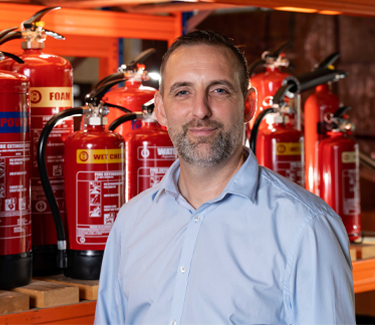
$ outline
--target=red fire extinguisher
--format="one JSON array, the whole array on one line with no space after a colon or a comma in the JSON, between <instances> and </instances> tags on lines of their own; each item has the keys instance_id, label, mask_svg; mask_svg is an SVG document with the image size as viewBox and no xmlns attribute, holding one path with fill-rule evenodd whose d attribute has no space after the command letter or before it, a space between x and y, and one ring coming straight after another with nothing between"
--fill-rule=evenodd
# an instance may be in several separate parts
<instances>
[{"instance_id":1,"label":"red fire extinguisher","mask_svg":"<svg viewBox=\"0 0 375 325\"><path fill-rule=\"evenodd\" d=\"M253 118L248 125L247 135L249 139L251 130L253 127L256 117L265 109L272 106L273 102L273 97L281 86L284 79L291 74L280 71L282 67L289 68L290 62L281 51L290 43L288 42L283 44L280 48L273 52L266 51L262 54L262 58L252 63L249 67L250 84L257 90L257 101L258 105L257 110ZM289 118L288 125L299 129L299 120L294 114L290 114ZM299 113L299 97L288 101L288 105L293 108ZM253 74L259 66L265 66L266 71L253 75ZM267 124L264 122L260 125L260 129L267 128ZM287 95L292 95L293 94L288 93Z\"/></svg>"},{"instance_id":2,"label":"red fire extinguisher","mask_svg":"<svg viewBox=\"0 0 375 325\"><path fill-rule=\"evenodd\" d=\"M30 80L31 134L31 182L32 196L31 200L32 212L33 254L33 271L34 275L50 274L58 272L55 266L57 250L56 246L57 240L52 214L48 206L40 181L37 163L37 144L43 128L49 119L54 115L64 109L72 107L73 99L72 87L73 83L72 67L68 60L58 56L42 53L47 34L57 39L64 39L60 34L44 29L44 24L41 20L45 14L61 7L52 7L43 9L21 24L21 30L10 33L0 40L0 44L12 39L23 38L22 47L25 51L20 56L26 63L22 64L8 60L0 64L0 68L20 73L26 75ZM52 189L57 199L61 214L64 215L64 184L63 165L64 143L65 138L73 132L73 119L66 119L53 130L47 146L47 167L52 183Z\"/></svg>"},{"instance_id":3,"label":"red fire extinguisher","mask_svg":"<svg viewBox=\"0 0 375 325\"><path fill-rule=\"evenodd\" d=\"M104 100L106 102L124 107L133 112L139 112L141 106L145 103L153 98L156 91L156 89L142 85L142 82L150 79L148 73L145 69L145 65L141 63L152 54L155 52L155 49L151 48L142 52L130 62L121 66L117 71L121 74L125 74L128 79L125 82L125 87L122 87L113 89L106 94ZM129 123L119 125L116 131L123 136L124 136L130 131L141 127L142 123L142 119L137 119ZM108 117L108 125L109 125L123 114L120 110L110 110Z\"/></svg>"},{"instance_id":4,"label":"red fire extinguisher","mask_svg":"<svg viewBox=\"0 0 375 325\"><path fill-rule=\"evenodd\" d=\"M26 76L16 73L5 71L0 71L0 289L9 289L14 287L27 285L31 281L32 269L31 219L30 194L30 177L29 173L30 155L30 122L29 91L30 83ZM8 57L20 63L24 62L14 55L4 52L0 52L0 58ZM7 30L1 33L0 37L10 31Z\"/></svg>"},{"instance_id":5,"label":"red fire extinguisher","mask_svg":"<svg viewBox=\"0 0 375 325\"><path fill-rule=\"evenodd\" d=\"M142 114L138 113L142 124L139 128L128 131L124 136L126 147L126 198L129 200L143 191L157 184L165 174L176 158L176 153L167 131L160 126L153 115L154 107L154 101L153 99L142 105ZM114 130L129 118L123 116L113 122L108 128L108 130Z\"/></svg>"},{"instance_id":6,"label":"red fire extinguisher","mask_svg":"<svg viewBox=\"0 0 375 325\"><path fill-rule=\"evenodd\" d=\"M320 71L306 73L295 77L289 76L284 79L283 84L277 91L273 98L273 102L272 106L263 110L257 117L252 130L250 140L250 147L257 157L260 164L265 166L277 172L300 185L304 187L304 158L303 139L302 132L288 125L288 117L293 111L289 106L286 100L286 93L298 94L303 91L316 87L318 84L327 82L340 76L341 71L332 71L325 68ZM268 123L269 127L261 129L260 126L266 115L269 120Z\"/></svg>"},{"instance_id":7,"label":"red fire extinguisher","mask_svg":"<svg viewBox=\"0 0 375 325\"><path fill-rule=\"evenodd\" d=\"M326 137L324 132L319 132L319 125L324 122L324 116L328 113L335 113L340 105L340 98L330 90L331 83L326 83L317 86L314 93L309 96L306 101L304 107L304 116L305 144L306 154L305 152L306 167L305 171L306 175L306 189L314 193L316 191L317 163L315 155L316 155L316 147L319 141ZM327 57L317 68L317 70L322 69L329 69L332 65L339 57L340 53L334 53Z\"/></svg>"},{"instance_id":8,"label":"red fire extinguisher","mask_svg":"<svg viewBox=\"0 0 375 325\"><path fill-rule=\"evenodd\" d=\"M320 141L318 148L318 181L316 194L317 194L334 209L337 214L341 217L348 234L350 242L359 238L361 234L361 224L360 219L361 211L360 206L359 177L359 147L357 143L348 137L353 129L353 125L349 123L344 114L351 107L341 107L334 114L330 113L325 113L325 126L327 137Z\"/></svg>"},{"instance_id":9,"label":"red fire extinguisher","mask_svg":"<svg viewBox=\"0 0 375 325\"><path fill-rule=\"evenodd\" d=\"M104 94L115 84L124 81L123 77L101 84L98 88L94 88L86 98L86 108L71 108L57 114L47 122L41 135L38 147L38 165L42 183L45 193L52 210L57 230L59 255L59 267L65 269L64 274L69 277L79 279L91 280L99 278L102 258L106 241L118 211L125 201L125 145L122 136L113 132L105 130L106 118L108 111L107 105L101 100ZM74 132L67 137L65 143L65 157L64 174L65 184L69 191L65 191L67 232L69 240L67 247L63 223L55 197L52 191L46 167L45 154L48 136L52 130L62 119L74 115L85 115L85 120L86 129Z\"/></svg>"}]
</instances>

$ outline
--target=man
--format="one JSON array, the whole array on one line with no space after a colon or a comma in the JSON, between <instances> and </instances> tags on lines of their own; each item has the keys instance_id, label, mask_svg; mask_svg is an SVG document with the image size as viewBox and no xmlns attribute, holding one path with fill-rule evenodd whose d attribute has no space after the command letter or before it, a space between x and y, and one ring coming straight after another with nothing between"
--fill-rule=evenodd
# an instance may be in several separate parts
<instances>
[{"instance_id":1,"label":"man","mask_svg":"<svg viewBox=\"0 0 375 325\"><path fill-rule=\"evenodd\" d=\"M228 39L216 33L201 31L182 36L174 43L163 58L160 91L155 96L155 111L158 121L167 127L179 157L159 184L141 194L123 206L108 239L102 267L96 313L95 324L354 324L353 288L347 234L339 217L320 199L269 170L259 166L252 152L242 145L244 124L251 119L253 112L244 106L249 91L245 59Z\"/></svg>"}]
</instances>

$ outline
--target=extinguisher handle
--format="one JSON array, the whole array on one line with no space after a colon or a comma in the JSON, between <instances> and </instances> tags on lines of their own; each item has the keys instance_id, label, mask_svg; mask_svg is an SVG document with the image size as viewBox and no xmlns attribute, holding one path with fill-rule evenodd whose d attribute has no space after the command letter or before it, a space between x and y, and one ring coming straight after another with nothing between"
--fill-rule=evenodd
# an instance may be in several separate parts
<instances>
[{"instance_id":1,"label":"extinguisher handle","mask_svg":"<svg viewBox=\"0 0 375 325\"><path fill-rule=\"evenodd\" d=\"M276 59L280 56L281 52L285 49L284 48L290 45L291 41L286 41L288 42L283 43L280 47L273 52L266 55L265 57L271 57L275 59Z\"/></svg>"},{"instance_id":2,"label":"extinguisher handle","mask_svg":"<svg viewBox=\"0 0 375 325\"><path fill-rule=\"evenodd\" d=\"M275 109L271 107L264 110L258 115L251 131L250 142L250 148L253 152L256 157L256 145L258 132L260 124L267 114L274 113L275 111Z\"/></svg>"},{"instance_id":3,"label":"extinguisher handle","mask_svg":"<svg viewBox=\"0 0 375 325\"><path fill-rule=\"evenodd\" d=\"M110 131L114 131L118 126L125 122L136 119L139 117L143 116L142 115L135 113L129 113L124 115L123 115L118 118L111 123L108 127L107 129Z\"/></svg>"},{"instance_id":4,"label":"extinguisher handle","mask_svg":"<svg viewBox=\"0 0 375 325\"><path fill-rule=\"evenodd\" d=\"M328 69L328 67L334 63L340 56L340 54L339 52L335 52L327 57L326 59L321 62L317 68L318 69Z\"/></svg>"},{"instance_id":5,"label":"extinguisher handle","mask_svg":"<svg viewBox=\"0 0 375 325\"><path fill-rule=\"evenodd\" d=\"M88 104L92 104L96 106L99 105L100 102L107 91L115 85L119 83L124 81L123 77L122 79L113 80L103 84L98 88L93 90L92 92L87 95L86 96L86 103Z\"/></svg>"},{"instance_id":6,"label":"extinguisher handle","mask_svg":"<svg viewBox=\"0 0 375 325\"><path fill-rule=\"evenodd\" d=\"M40 21L43 16L51 11L59 9L61 9L61 7L57 6L53 7L48 7L41 10L34 14L33 16L26 20L22 22L22 26L25 28L34 30L36 28L32 28L34 27L34 23Z\"/></svg>"},{"instance_id":7,"label":"extinguisher handle","mask_svg":"<svg viewBox=\"0 0 375 325\"><path fill-rule=\"evenodd\" d=\"M135 67L137 63L141 63L152 54L156 52L157 51L153 48L148 48L150 49L145 50L139 54L132 60L127 64L126 63L127 68L131 68Z\"/></svg>"},{"instance_id":8,"label":"extinguisher handle","mask_svg":"<svg viewBox=\"0 0 375 325\"><path fill-rule=\"evenodd\" d=\"M122 72L118 72L120 73L114 73L105 77L97 82L92 88L92 91L99 88L100 87L104 84L110 81L115 80L122 79L123 82L125 79L125 74Z\"/></svg>"},{"instance_id":9,"label":"extinguisher handle","mask_svg":"<svg viewBox=\"0 0 375 325\"><path fill-rule=\"evenodd\" d=\"M14 60L19 63L23 64L25 62L22 59L15 55L7 52L1 51L0 53L1 53L6 57L12 58Z\"/></svg>"},{"instance_id":10,"label":"extinguisher handle","mask_svg":"<svg viewBox=\"0 0 375 325\"><path fill-rule=\"evenodd\" d=\"M0 45L1 45L11 40L16 39L21 39L22 37L22 32L18 31L9 32L5 34L1 37L0 38Z\"/></svg>"},{"instance_id":11,"label":"extinguisher handle","mask_svg":"<svg viewBox=\"0 0 375 325\"><path fill-rule=\"evenodd\" d=\"M11 27L13 28L9 28L2 31L0 31L0 39L7 34L17 29L19 27Z\"/></svg>"},{"instance_id":12,"label":"extinguisher handle","mask_svg":"<svg viewBox=\"0 0 375 325\"><path fill-rule=\"evenodd\" d=\"M266 61L264 59L260 59L255 61L248 67L248 74L251 79L251 77L252 75L259 66L262 66L266 64Z\"/></svg>"},{"instance_id":13,"label":"extinguisher handle","mask_svg":"<svg viewBox=\"0 0 375 325\"><path fill-rule=\"evenodd\" d=\"M49 134L57 123L64 118L76 115L83 115L86 110L81 107L79 108L72 108L61 111L55 115L48 121L43 129L38 142L37 158L38 168L43 189L48 203L50 207L55 224L58 242L58 268L67 268L66 238L63 224L58 205L52 189L48 175L45 157L45 153Z\"/></svg>"},{"instance_id":14,"label":"extinguisher handle","mask_svg":"<svg viewBox=\"0 0 375 325\"><path fill-rule=\"evenodd\" d=\"M350 107L352 106L342 106L344 107L339 107L333 115L333 117L338 118L342 118L345 113L352 108Z\"/></svg>"}]
</instances>

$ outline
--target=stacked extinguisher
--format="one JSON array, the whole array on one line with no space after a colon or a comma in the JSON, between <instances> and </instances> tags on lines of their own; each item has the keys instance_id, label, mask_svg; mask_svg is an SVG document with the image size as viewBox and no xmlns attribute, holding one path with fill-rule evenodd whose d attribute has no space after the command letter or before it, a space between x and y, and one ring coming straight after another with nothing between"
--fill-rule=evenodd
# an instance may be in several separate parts
<instances>
[{"instance_id":1,"label":"stacked extinguisher","mask_svg":"<svg viewBox=\"0 0 375 325\"><path fill-rule=\"evenodd\" d=\"M126 199L129 200L146 189L150 188L160 181L176 158L176 153L167 131L156 121L154 114L154 101L153 99L141 106L143 111L136 114L141 123L141 127L128 131L124 136L126 147ZM133 114L127 114L114 121L108 128L108 130L114 130L120 126L122 122L126 121Z\"/></svg>"},{"instance_id":2,"label":"stacked extinguisher","mask_svg":"<svg viewBox=\"0 0 375 325\"><path fill-rule=\"evenodd\" d=\"M0 205L0 289L6 289L26 285L31 281L32 271L31 215L30 198L30 120L29 91L30 83L27 77L18 73L0 70L0 77ZM24 63L21 59L9 53L0 52L0 61L6 57L19 63ZM0 38L14 30L10 29L0 33Z\"/></svg>"},{"instance_id":3,"label":"stacked extinguisher","mask_svg":"<svg viewBox=\"0 0 375 325\"><path fill-rule=\"evenodd\" d=\"M289 62L282 52L282 51L288 43L284 43L279 49L271 53L267 51L262 54L262 59L254 62L249 68L251 86L257 89L257 98L258 106L257 111L253 119L249 124L247 134L250 139L250 146L256 155L260 164L273 170L299 185L304 186L304 172L303 137L300 127L299 116L300 106L299 94L286 91L281 94L286 98L278 99L275 103L275 95L282 86L283 82L290 74L282 72L280 68L289 66ZM266 66L266 71L252 76L250 75L260 66ZM263 117L258 119L259 123L256 122L259 115Z\"/></svg>"},{"instance_id":4,"label":"stacked extinguisher","mask_svg":"<svg viewBox=\"0 0 375 325\"><path fill-rule=\"evenodd\" d=\"M13 31L0 38L0 44L13 39L23 39L22 46L23 52L20 56L25 63L23 64L8 59L0 63L0 68L23 74L30 79L31 132L31 188L33 267L33 273L37 275L58 273L56 266L57 246L57 239L52 214L48 206L40 181L37 163L37 144L43 128L51 117L64 109L72 107L73 99L72 87L73 83L73 77L72 68L68 60L58 56L43 53L44 43L48 35L58 39L65 39L60 35L44 28L44 22L40 20L44 15L52 10L60 9L60 7L50 7L39 11L29 19L21 23L21 31ZM48 173L51 177L51 189L57 198L60 214L64 217L64 187L63 168L64 140L73 130L73 119L66 119L53 130L48 143L46 152Z\"/></svg>"},{"instance_id":5,"label":"stacked extinguisher","mask_svg":"<svg viewBox=\"0 0 375 325\"><path fill-rule=\"evenodd\" d=\"M38 146L38 165L43 187L55 221L58 240L58 267L64 270L65 275L72 278L90 280L99 278L102 259L106 241L119 209L125 203L125 144L122 136L111 131L104 130L107 122L108 107L117 105L105 104L102 100L103 95L115 84L122 82L126 78L117 75L116 77L99 83L86 97L86 106L68 109L57 114L48 121L41 134ZM64 175L65 185L70 190L65 192L66 212L66 228L68 235L68 245L65 236L64 225L56 199L53 193L47 171L46 156L47 139L56 125L66 118L76 115L84 115L85 129L74 132L67 137L65 143L65 154ZM136 118L135 113L130 119Z\"/></svg>"},{"instance_id":6,"label":"stacked extinguisher","mask_svg":"<svg viewBox=\"0 0 375 325\"><path fill-rule=\"evenodd\" d=\"M316 185L316 194L329 204L342 219L345 227L349 236L349 240L353 241L357 239L361 236L361 229L360 216L361 212L360 205L359 177L359 148L357 143L349 137L354 128L352 124L347 120L346 111L351 107L341 107L334 113L328 112L324 114L324 122L321 123L320 130L325 133L325 137L318 143L317 158L317 165L318 175Z\"/></svg>"}]
</instances>

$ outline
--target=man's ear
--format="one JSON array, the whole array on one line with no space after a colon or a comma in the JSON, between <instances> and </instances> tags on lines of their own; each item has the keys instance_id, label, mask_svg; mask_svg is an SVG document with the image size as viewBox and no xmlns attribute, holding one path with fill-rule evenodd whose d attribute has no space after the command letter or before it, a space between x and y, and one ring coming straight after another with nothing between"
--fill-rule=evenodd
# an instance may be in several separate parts
<instances>
[{"instance_id":1,"label":"man's ear","mask_svg":"<svg viewBox=\"0 0 375 325\"><path fill-rule=\"evenodd\" d=\"M244 112L245 122L249 122L253 117L255 113L257 106L257 92L255 88L254 87L250 87L247 92L247 96L245 102L245 110Z\"/></svg>"},{"instance_id":2,"label":"man's ear","mask_svg":"<svg viewBox=\"0 0 375 325\"><path fill-rule=\"evenodd\" d=\"M162 96L159 91L157 91L154 96L154 105L155 105L154 109L155 115L159 124L164 125L162 126L167 126L166 119L166 117L164 107L163 100Z\"/></svg>"}]
</instances>

